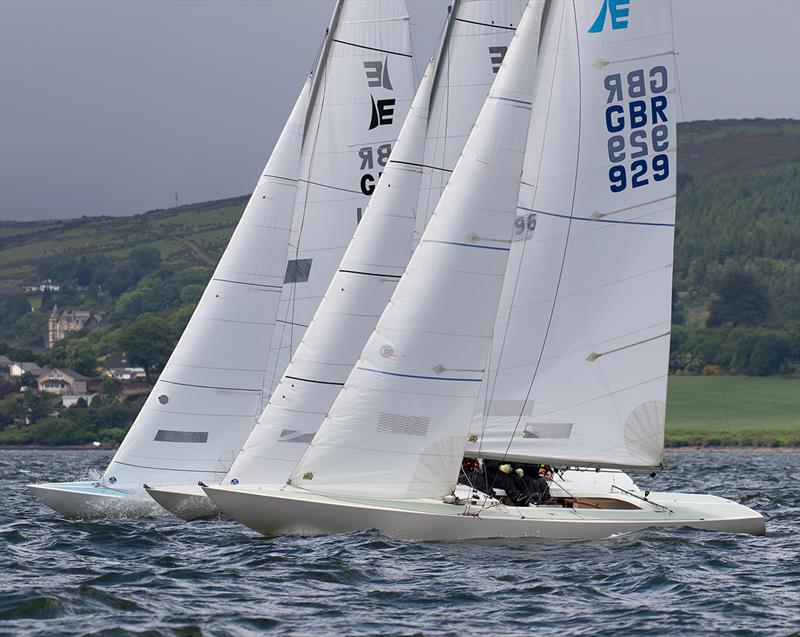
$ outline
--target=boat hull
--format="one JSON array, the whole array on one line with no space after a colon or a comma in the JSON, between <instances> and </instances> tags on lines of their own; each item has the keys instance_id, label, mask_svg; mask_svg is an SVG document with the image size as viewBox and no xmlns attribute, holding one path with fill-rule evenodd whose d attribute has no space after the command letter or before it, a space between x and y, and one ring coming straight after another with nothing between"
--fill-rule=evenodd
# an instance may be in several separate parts
<instances>
[{"instance_id":1,"label":"boat hull","mask_svg":"<svg viewBox=\"0 0 800 637\"><path fill-rule=\"evenodd\" d=\"M90 518L121 517L144 517L161 514L161 510L140 488L114 488L88 482L29 484L26 488L42 503L66 517Z\"/></svg>"},{"instance_id":2,"label":"boat hull","mask_svg":"<svg viewBox=\"0 0 800 637\"><path fill-rule=\"evenodd\" d=\"M159 505L174 515L188 521L210 518L218 516L220 512L214 503L203 491L198 485L191 485L168 487L150 487L145 485L146 492Z\"/></svg>"},{"instance_id":3,"label":"boat hull","mask_svg":"<svg viewBox=\"0 0 800 637\"><path fill-rule=\"evenodd\" d=\"M448 504L433 499L400 501L336 498L296 491L262 491L220 486L203 488L220 510L254 530L266 535L293 534L308 535L374 529L389 537L422 540L461 540L489 538L595 539L657 527L690 527L699 529L754 534L765 534L765 524L762 516L749 508L715 496L663 493L651 495L642 509L583 509L556 507L531 507L521 508L501 506L484 509Z\"/></svg>"}]
</instances>

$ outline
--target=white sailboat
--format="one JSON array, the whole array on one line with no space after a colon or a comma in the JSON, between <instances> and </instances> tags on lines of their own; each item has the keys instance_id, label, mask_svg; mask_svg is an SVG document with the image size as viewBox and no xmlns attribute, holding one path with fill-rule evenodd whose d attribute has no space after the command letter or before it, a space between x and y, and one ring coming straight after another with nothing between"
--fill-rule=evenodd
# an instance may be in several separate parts
<instances>
[{"instance_id":1,"label":"white sailboat","mask_svg":"<svg viewBox=\"0 0 800 637\"><path fill-rule=\"evenodd\" d=\"M315 389L324 390L327 370L319 375L305 368L285 372L292 378L276 389L290 358L310 337L307 327L335 276L356 278L360 275L341 273L340 261L353 236L358 224L391 152L408 109L413 91L410 21L404 0L384 0L377 2L346 0L337 3L315 74L316 80L303 149L302 171L290 241L290 258L269 354L263 400L256 416L262 413L267 398L288 391L285 385L317 381ZM147 493L163 507L187 520L215 514L214 506L196 482L220 483L248 436L229 438L229 453L223 472L182 482L147 483ZM288 425L282 439L297 444L304 434L295 425ZM353 266L356 271L376 265L367 263ZM348 279L345 299L353 293Z\"/></svg>"},{"instance_id":2,"label":"white sailboat","mask_svg":"<svg viewBox=\"0 0 800 637\"><path fill-rule=\"evenodd\" d=\"M536 57L541 4L530 4L462 157L406 271L357 364L311 444L284 487L220 486L205 489L221 510L261 533L314 533L376 528L390 536L426 539L505 537L593 538L658 526L689 526L702 529L764 533L764 518L747 507L715 496L642 492L620 471L592 473L592 479L559 481L550 490L570 497L572 506L509 507L489 498L459 500L456 482L463 453L521 462L556 462L613 467L659 465L662 452L674 208L674 71L669 3L653 1L634 9L598 2L553 2L546 19L519 213L515 219L519 181L509 183L522 165L520 144L529 121L520 115L531 92L531 65Z\"/></svg>"},{"instance_id":3,"label":"white sailboat","mask_svg":"<svg viewBox=\"0 0 800 637\"><path fill-rule=\"evenodd\" d=\"M177 346L125 440L99 481L29 485L30 490L43 502L63 514L75 516L138 515L160 510L142 488L146 485L187 485L197 491L198 480L216 481L224 476L255 422L285 362L287 344L297 332L296 325L314 310L356 226L358 210L365 207L370 195L358 185L370 174L360 153L366 147L393 140L409 104L413 81L409 21L404 1L339 0L318 64L296 105L214 275ZM390 71L385 49L399 52Z\"/></svg>"},{"instance_id":4,"label":"white sailboat","mask_svg":"<svg viewBox=\"0 0 800 637\"><path fill-rule=\"evenodd\" d=\"M449 13L439 54L429 63L404 125L354 237L314 317L260 419L222 484L281 484L302 455L332 405L411 257L415 223L427 217L427 208L439 200L437 188L443 174L448 177L497 71L490 52L504 50L514 30L507 25L518 23L524 4L518 1L478 0L454 3ZM209 498L197 496L194 491L163 488L148 490L163 505L188 520L214 512ZM451 103L459 104L447 117ZM421 180L426 180L425 190L420 189ZM426 156L437 165L424 163Z\"/></svg>"}]
</instances>

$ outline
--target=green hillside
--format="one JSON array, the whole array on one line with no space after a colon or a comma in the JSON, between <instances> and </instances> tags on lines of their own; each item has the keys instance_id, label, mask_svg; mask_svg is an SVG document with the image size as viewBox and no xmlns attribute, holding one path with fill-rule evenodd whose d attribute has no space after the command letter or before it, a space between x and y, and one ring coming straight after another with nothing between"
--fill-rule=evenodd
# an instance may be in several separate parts
<instances>
[{"instance_id":1,"label":"green hillside","mask_svg":"<svg viewBox=\"0 0 800 637\"><path fill-rule=\"evenodd\" d=\"M691 440L678 432L704 430L707 440L733 426L746 441L752 418L738 426L737 414L749 415L747 404L769 405L758 385L730 381L733 397L752 396L754 400L728 410L725 420L709 416L708 405L723 405L713 391L724 374L791 377L785 382L797 385L800 372L800 121L755 119L693 122L678 125L679 161L674 277L672 350L670 364L675 390L670 403L670 424L677 444ZM123 217L86 217L62 221L0 222L0 354L52 366L67 366L91 377L105 356L123 351L154 375L158 373L182 331L246 203L246 196ZM120 398L119 388L107 387L103 399L83 412L70 412L88 438L118 439L136 411L137 397ZM0 438L8 441L23 432L3 429L25 420L26 409L50 441L74 440L67 423L40 425L52 409L29 398L14 397L14 384L0 382ZM73 335L45 351L47 317L54 305L103 313L103 327L86 334ZM791 387L774 377L772 387L783 387L780 405L789 405L789 420L774 410L759 406L767 431L774 424L786 431L792 415ZM24 294L21 285L49 279L61 286L60 290ZM694 376L683 384L677 376Z\"/></svg>"}]
</instances>

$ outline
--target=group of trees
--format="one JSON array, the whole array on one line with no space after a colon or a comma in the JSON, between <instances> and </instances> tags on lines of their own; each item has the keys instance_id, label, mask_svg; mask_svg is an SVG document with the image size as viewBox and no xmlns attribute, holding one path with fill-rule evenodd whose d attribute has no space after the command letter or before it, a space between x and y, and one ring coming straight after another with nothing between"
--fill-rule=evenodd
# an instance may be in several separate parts
<instances>
[{"instance_id":1,"label":"group of trees","mask_svg":"<svg viewBox=\"0 0 800 637\"><path fill-rule=\"evenodd\" d=\"M45 291L35 312L31 301L40 299L21 293L0 296L0 342L7 342L19 347L40 348L45 345L48 319L53 306L102 312L105 316L105 326L118 327L149 313L164 317L172 311L184 307L183 314L189 314L199 299L212 271L206 267L194 267L179 269L164 265L159 251L151 247L144 246L133 249L128 257L114 259L104 255L91 255L79 257L59 257L49 261L44 261L37 267L39 276L50 279L59 284L61 289L57 292ZM76 370L85 373L86 366L75 360L88 360L88 355L82 358L71 353L68 357ZM108 353L100 351L97 355Z\"/></svg>"},{"instance_id":2,"label":"group of trees","mask_svg":"<svg viewBox=\"0 0 800 637\"><path fill-rule=\"evenodd\" d=\"M20 392L19 388L25 379L15 383L7 380L0 384L0 444L15 445L45 445L49 446L87 444L97 441L102 443L113 444L121 441L142 405L142 397L121 398L121 382L108 378L103 381L97 394L89 405L82 399L69 408L60 408L58 399L46 394L41 394L31 391Z\"/></svg>"},{"instance_id":3,"label":"group of trees","mask_svg":"<svg viewBox=\"0 0 800 637\"><path fill-rule=\"evenodd\" d=\"M707 317L704 323L687 324L684 307L679 296L673 290L673 323L670 371L690 374L726 372L760 376L781 373L800 373L800 319L776 322L771 320L772 308L767 287L754 272L733 266L727 268L719 278L707 310Z\"/></svg>"}]
</instances>

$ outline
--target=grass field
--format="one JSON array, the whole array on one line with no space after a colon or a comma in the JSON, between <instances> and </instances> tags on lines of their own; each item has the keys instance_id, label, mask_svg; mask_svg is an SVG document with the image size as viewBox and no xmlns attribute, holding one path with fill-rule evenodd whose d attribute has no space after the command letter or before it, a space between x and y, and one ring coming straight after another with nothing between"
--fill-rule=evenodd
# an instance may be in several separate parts
<instances>
[{"instance_id":1,"label":"grass field","mask_svg":"<svg viewBox=\"0 0 800 637\"><path fill-rule=\"evenodd\" d=\"M671 376L669 382L666 439L668 446L800 446L800 379L791 377L699 376Z\"/></svg>"}]
</instances>

